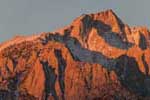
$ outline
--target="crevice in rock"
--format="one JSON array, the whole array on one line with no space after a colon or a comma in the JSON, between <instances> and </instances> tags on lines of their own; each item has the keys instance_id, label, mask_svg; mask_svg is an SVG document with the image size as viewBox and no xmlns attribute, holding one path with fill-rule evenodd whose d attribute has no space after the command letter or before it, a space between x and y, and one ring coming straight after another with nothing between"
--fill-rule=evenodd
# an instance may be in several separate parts
<instances>
[{"instance_id":1,"label":"crevice in rock","mask_svg":"<svg viewBox=\"0 0 150 100\"><path fill-rule=\"evenodd\" d=\"M145 59L145 55L143 53L142 57L142 61L144 65L146 74L148 77L149 72L149 68L147 63Z\"/></svg>"},{"instance_id":2,"label":"crevice in rock","mask_svg":"<svg viewBox=\"0 0 150 100\"><path fill-rule=\"evenodd\" d=\"M141 33L140 33L139 46L142 50L148 49L147 48L147 44L145 36Z\"/></svg>"},{"instance_id":3,"label":"crevice in rock","mask_svg":"<svg viewBox=\"0 0 150 100\"><path fill-rule=\"evenodd\" d=\"M87 34L91 28L92 26L92 21L93 21L92 17L88 15L84 15L84 16L81 21L82 21L82 25L83 23L82 28L83 26L81 33L81 37L83 38L87 36Z\"/></svg>"},{"instance_id":4,"label":"crevice in rock","mask_svg":"<svg viewBox=\"0 0 150 100\"><path fill-rule=\"evenodd\" d=\"M101 31L107 32L112 30L112 28L108 25L99 20L95 20L92 22L92 26L97 29L97 30L100 34Z\"/></svg>"},{"instance_id":5,"label":"crevice in rock","mask_svg":"<svg viewBox=\"0 0 150 100\"><path fill-rule=\"evenodd\" d=\"M60 88L62 93L62 99L65 100L65 95L64 97L65 91L65 81L64 80L65 76L66 62L62 55L62 51L60 50L55 50L54 53L55 51L55 55L58 61L58 68L59 76L58 74Z\"/></svg>"},{"instance_id":6,"label":"crevice in rock","mask_svg":"<svg viewBox=\"0 0 150 100\"><path fill-rule=\"evenodd\" d=\"M45 91L46 95L45 96L45 100L48 100L49 95L52 95L53 96L55 100L58 100L58 97L55 89L55 85L57 76L55 73L55 69L51 66L49 66L48 61L40 61L43 67L44 72L45 76Z\"/></svg>"},{"instance_id":7,"label":"crevice in rock","mask_svg":"<svg viewBox=\"0 0 150 100\"><path fill-rule=\"evenodd\" d=\"M99 32L101 33L97 33L105 40L106 44L107 42L110 46L125 50L127 50L133 46L133 44L128 42L124 42L118 34L113 32L103 32L105 33Z\"/></svg>"},{"instance_id":8,"label":"crevice in rock","mask_svg":"<svg viewBox=\"0 0 150 100\"><path fill-rule=\"evenodd\" d=\"M90 30L92 29L92 24L93 20L91 16L87 15L84 15L82 19L81 18L82 23L82 27L80 28L80 32L81 34L80 35L84 44L86 44Z\"/></svg>"},{"instance_id":9,"label":"crevice in rock","mask_svg":"<svg viewBox=\"0 0 150 100\"><path fill-rule=\"evenodd\" d=\"M90 71L86 77L84 78L85 86L88 91L89 93L92 88L92 84L93 74L93 69L94 68L90 67Z\"/></svg>"},{"instance_id":10,"label":"crevice in rock","mask_svg":"<svg viewBox=\"0 0 150 100\"><path fill-rule=\"evenodd\" d=\"M11 72L7 65L5 65L5 68L8 74L11 74Z\"/></svg>"},{"instance_id":11,"label":"crevice in rock","mask_svg":"<svg viewBox=\"0 0 150 100\"><path fill-rule=\"evenodd\" d=\"M18 63L19 62L15 60L17 59L12 59L14 69L15 69Z\"/></svg>"}]
</instances>

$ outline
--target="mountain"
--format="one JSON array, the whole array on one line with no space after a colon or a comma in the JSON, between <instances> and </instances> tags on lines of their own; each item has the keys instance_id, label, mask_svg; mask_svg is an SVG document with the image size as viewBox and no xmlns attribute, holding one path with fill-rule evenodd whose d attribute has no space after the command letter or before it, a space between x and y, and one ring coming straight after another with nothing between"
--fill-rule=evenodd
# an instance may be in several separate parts
<instances>
[{"instance_id":1,"label":"mountain","mask_svg":"<svg viewBox=\"0 0 150 100\"><path fill-rule=\"evenodd\" d=\"M106 11L90 14L84 14L75 19L71 24L63 28L57 30L53 32L44 32L37 35L29 36L18 36L9 41L0 44L0 100L146 100L150 99L150 31L145 27L131 27L123 22L112 10L106 10Z\"/></svg>"}]
</instances>

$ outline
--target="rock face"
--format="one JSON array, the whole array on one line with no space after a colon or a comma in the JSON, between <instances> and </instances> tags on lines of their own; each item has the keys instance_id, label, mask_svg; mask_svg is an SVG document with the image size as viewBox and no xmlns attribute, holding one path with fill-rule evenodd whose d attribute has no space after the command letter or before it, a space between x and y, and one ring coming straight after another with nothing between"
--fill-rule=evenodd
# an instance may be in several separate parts
<instances>
[{"instance_id":1,"label":"rock face","mask_svg":"<svg viewBox=\"0 0 150 100\"><path fill-rule=\"evenodd\" d=\"M115 14L112 10L108 10L99 13L82 15L76 19L68 26L54 32L42 33L36 36L26 37L18 37L0 45L0 100L129 100L150 99L150 34L149 30L144 27L130 27L122 22Z\"/></svg>"}]
</instances>

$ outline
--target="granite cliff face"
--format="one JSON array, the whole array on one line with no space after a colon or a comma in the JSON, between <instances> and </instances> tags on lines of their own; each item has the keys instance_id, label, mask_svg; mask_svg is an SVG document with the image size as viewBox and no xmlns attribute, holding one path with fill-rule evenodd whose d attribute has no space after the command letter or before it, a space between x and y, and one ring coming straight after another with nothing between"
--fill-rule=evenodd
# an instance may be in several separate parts
<instances>
[{"instance_id":1,"label":"granite cliff face","mask_svg":"<svg viewBox=\"0 0 150 100\"><path fill-rule=\"evenodd\" d=\"M56 32L41 33L38 35L27 37L17 37L11 40L0 45L0 100L129 100L150 99L150 33L148 29L144 27L130 27L122 22L115 14L112 10L108 10L99 13L82 15L76 19L69 25L61 29L54 31Z\"/></svg>"}]
</instances>

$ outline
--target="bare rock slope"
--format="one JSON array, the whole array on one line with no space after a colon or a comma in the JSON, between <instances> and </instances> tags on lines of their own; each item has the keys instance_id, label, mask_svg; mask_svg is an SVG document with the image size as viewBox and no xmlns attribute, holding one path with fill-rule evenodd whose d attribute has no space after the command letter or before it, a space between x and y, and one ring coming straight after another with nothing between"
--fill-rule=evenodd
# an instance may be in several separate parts
<instances>
[{"instance_id":1,"label":"bare rock slope","mask_svg":"<svg viewBox=\"0 0 150 100\"><path fill-rule=\"evenodd\" d=\"M112 10L108 10L98 13L82 15L76 19L69 25L61 29L54 32L42 33L36 36L26 37L18 37L10 41L4 43L0 45L0 100L139 100L150 99L150 33L148 29L144 27L130 27L122 22L116 15Z\"/></svg>"}]
</instances>

